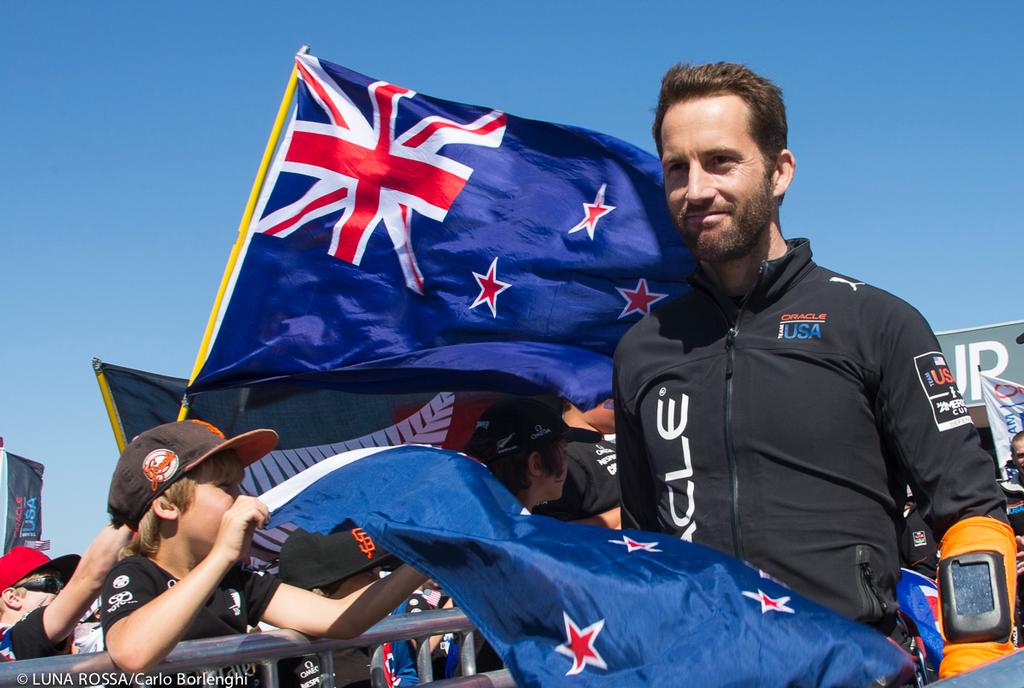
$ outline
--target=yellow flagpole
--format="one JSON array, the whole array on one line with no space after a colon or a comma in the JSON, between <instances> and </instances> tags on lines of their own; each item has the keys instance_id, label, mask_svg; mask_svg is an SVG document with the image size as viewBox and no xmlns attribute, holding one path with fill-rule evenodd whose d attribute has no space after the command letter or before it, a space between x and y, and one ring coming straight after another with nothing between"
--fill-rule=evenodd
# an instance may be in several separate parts
<instances>
[{"instance_id":1,"label":"yellow flagpole","mask_svg":"<svg viewBox=\"0 0 1024 688\"><path fill-rule=\"evenodd\" d=\"M125 434L115 407L108 383L102 369L102 362L97 358L93 358L92 362L103 401L114 435L119 452L123 452L127 444Z\"/></svg>"},{"instance_id":2,"label":"yellow flagpole","mask_svg":"<svg viewBox=\"0 0 1024 688\"><path fill-rule=\"evenodd\" d=\"M189 387L194 382L207 356L216 320L231 276L246 238L248 229L278 140L293 99L297 84L297 68L293 65L287 86L283 97L240 224L237 237L230 254L227 265L223 274L210 316L189 381ZM178 413L178 420L184 420L188 415L187 394ZM305 54L309 52L309 46L303 45L298 54Z\"/></svg>"}]
</instances>

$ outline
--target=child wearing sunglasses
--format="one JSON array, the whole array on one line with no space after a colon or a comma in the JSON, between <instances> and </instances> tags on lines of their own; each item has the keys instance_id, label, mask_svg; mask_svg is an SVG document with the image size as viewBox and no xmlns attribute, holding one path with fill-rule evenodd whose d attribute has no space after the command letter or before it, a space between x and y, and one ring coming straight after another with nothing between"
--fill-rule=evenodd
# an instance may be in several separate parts
<instances>
[{"instance_id":1,"label":"child wearing sunglasses","mask_svg":"<svg viewBox=\"0 0 1024 688\"><path fill-rule=\"evenodd\" d=\"M105 576L116 561L119 550L127 543L131 532L126 528L116 529L107 526L96 538L83 556L69 555L53 559L38 551L27 547L14 547L0 559L0 662L47 657L66 653L77 622L96 599Z\"/></svg>"}]
</instances>

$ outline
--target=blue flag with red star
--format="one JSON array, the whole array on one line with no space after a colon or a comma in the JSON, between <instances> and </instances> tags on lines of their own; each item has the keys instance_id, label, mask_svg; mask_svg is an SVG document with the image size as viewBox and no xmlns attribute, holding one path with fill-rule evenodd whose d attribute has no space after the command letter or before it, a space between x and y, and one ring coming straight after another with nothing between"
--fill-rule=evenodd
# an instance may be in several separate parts
<instances>
[{"instance_id":1,"label":"blue flag with red star","mask_svg":"<svg viewBox=\"0 0 1024 688\"><path fill-rule=\"evenodd\" d=\"M356 450L329 458L261 495L271 512L273 526L289 524L327 534L348 519L368 531L383 547L441 584L494 647L520 686L570 686L620 688L624 686L894 686L913 675L910 656L872 628L846 619L772 581L755 568L713 550L662 534L591 527L530 515L481 463L453 451L413 447Z\"/></svg>"},{"instance_id":2,"label":"blue flag with red star","mask_svg":"<svg viewBox=\"0 0 1024 688\"><path fill-rule=\"evenodd\" d=\"M441 100L358 74L306 54L296 58L299 81L296 109L278 148L214 326L211 348L190 392L289 378L361 393L489 388L521 395L554 392L588 408L611 396L611 353L624 332L656 303L683 292L694 262L675 232L665 207L659 163L654 156L615 138L579 128L520 118L497 110Z\"/></svg>"}]
</instances>

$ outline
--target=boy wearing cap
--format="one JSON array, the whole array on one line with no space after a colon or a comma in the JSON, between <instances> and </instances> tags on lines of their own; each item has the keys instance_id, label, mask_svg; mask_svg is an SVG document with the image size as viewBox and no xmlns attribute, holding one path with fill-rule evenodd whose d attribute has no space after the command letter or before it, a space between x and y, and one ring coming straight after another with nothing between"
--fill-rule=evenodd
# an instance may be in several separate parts
<instances>
[{"instance_id":1,"label":"boy wearing cap","mask_svg":"<svg viewBox=\"0 0 1024 688\"><path fill-rule=\"evenodd\" d=\"M127 528L116 529L106 526L82 556L68 555L53 559L38 551L27 547L14 547L0 559L0 660L10 661L54 656L68 652L68 640L78 623L98 594L104 578L117 559L117 553L127 541L130 534Z\"/></svg>"},{"instance_id":2,"label":"boy wearing cap","mask_svg":"<svg viewBox=\"0 0 1024 688\"><path fill-rule=\"evenodd\" d=\"M355 599L332 600L283 583L273 575L244 570L238 563L245 555L254 530L268 519L267 507L256 498L238 494L244 468L275 448L278 434L269 429L252 430L227 440L215 427L195 420L161 425L137 436L120 456L111 485L108 506L115 524L126 523L139 533L104 583L101 616L108 654L124 672L146 672L163 660L179 641L241 633L261 620L278 627L290 628L312 636L354 638L378 621L426 579L406 565L368 588Z\"/></svg>"},{"instance_id":3,"label":"boy wearing cap","mask_svg":"<svg viewBox=\"0 0 1024 688\"><path fill-rule=\"evenodd\" d=\"M557 411L542 402L531 398L513 397L496 402L480 416L473 433L463 449L464 453L483 462L503 485L511 491L528 510L541 503L561 498L566 473L565 450L568 442L597 443L602 437L597 431L567 426Z\"/></svg>"}]
</instances>

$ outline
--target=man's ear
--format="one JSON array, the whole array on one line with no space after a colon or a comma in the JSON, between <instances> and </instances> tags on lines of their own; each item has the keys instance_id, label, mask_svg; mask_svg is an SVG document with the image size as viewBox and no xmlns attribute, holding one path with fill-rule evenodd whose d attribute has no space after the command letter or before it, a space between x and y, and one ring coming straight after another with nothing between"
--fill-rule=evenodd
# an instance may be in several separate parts
<instances>
[{"instance_id":1,"label":"man's ear","mask_svg":"<svg viewBox=\"0 0 1024 688\"><path fill-rule=\"evenodd\" d=\"M783 149L777 156L772 174L772 193L775 198L781 198L785 194L793 180L796 164L795 157L789 149Z\"/></svg>"},{"instance_id":2,"label":"man's ear","mask_svg":"<svg viewBox=\"0 0 1024 688\"><path fill-rule=\"evenodd\" d=\"M527 471L529 476L538 478L544 476L545 472L540 451L533 450L527 457Z\"/></svg>"},{"instance_id":3,"label":"man's ear","mask_svg":"<svg viewBox=\"0 0 1024 688\"><path fill-rule=\"evenodd\" d=\"M160 496L152 503L151 508L158 517L163 520L176 521L179 517L181 512L178 508L163 496Z\"/></svg>"},{"instance_id":4,"label":"man's ear","mask_svg":"<svg viewBox=\"0 0 1024 688\"><path fill-rule=\"evenodd\" d=\"M23 599L17 595L13 587L8 587L0 593L0 599L7 608L13 611L20 611L23 606Z\"/></svg>"}]
</instances>

